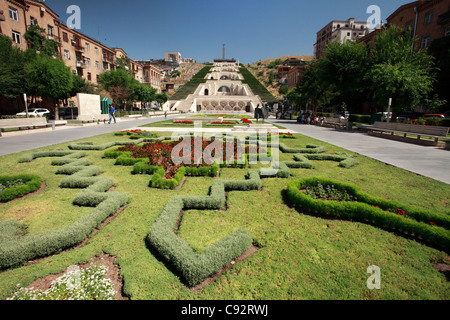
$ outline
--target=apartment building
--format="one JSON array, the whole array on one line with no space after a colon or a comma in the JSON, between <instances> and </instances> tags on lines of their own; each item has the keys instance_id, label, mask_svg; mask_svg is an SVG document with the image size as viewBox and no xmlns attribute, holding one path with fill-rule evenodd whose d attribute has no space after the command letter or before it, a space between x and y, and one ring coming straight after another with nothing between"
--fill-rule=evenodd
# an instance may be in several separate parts
<instances>
[{"instance_id":1,"label":"apartment building","mask_svg":"<svg viewBox=\"0 0 450 320\"><path fill-rule=\"evenodd\" d=\"M43 2L35 0L0 0L0 33L4 35L9 36L18 47L23 50L27 49L27 43L23 36L27 31L30 25L38 25L45 30L45 34L47 38L58 42L60 46L58 49L62 59L75 75L76 74L90 82L96 85L100 75L104 72L117 69L118 64L117 58L127 57L126 53L123 49L117 48L110 48L82 33L68 27L60 20L58 15L54 12ZM138 81L142 83L147 83L160 91L158 84L160 84L161 74L157 68L148 69L148 74L147 78L144 70L144 66L137 61L131 60L131 72Z\"/></svg>"},{"instance_id":2,"label":"apartment building","mask_svg":"<svg viewBox=\"0 0 450 320\"><path fill-rule=\"evenodd\" d=\"M306 64L301 64L303 65L298 65L291 67L287 75L287 80L288 90L290 90L298 86L306 70L307 66Z\"/></svg>"},{"instance_id":3,"label":"apartment building","mask_svg":"<svg viewBox=\"0 0 450 320\"><path fill-rule=\"evenodd\" d=\"M366 21L362 22L355 21L354 17L344 21L334 20L329 23L318 32L317 33L317 39L314 45L314 59L319 59L323 54L325 50L328 43L337 41L341 43L347 40L355 41L359 38L364 36L370 31L368 25Z\"/></svg>"},{"instance_id":4,"label":"apartment building","mask_svg":"<svg viewBox=\"0 0 450 320\"><path fill-rule=\"evenodd\" d=\"M431 0L427 1L415 1L401 6L387 18L388 24L399 26L406 29L411 29L415 35L417 39L414 45L414 49L423 49L429 47L432 41L446 36L450 36L450 0Z\"/></svg>"}]
</instances>

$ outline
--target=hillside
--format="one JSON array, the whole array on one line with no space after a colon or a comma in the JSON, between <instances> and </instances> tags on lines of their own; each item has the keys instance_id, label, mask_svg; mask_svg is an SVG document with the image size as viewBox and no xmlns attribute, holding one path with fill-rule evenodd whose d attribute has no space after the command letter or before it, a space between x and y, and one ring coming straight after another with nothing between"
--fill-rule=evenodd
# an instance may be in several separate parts
<instances>
[{"instance_id":1,"label":"hillside","mask_svg":"<svg viewBox=\"0 0 450 320\"><path fill-rule=\"evenodd\" d=\"M305 61L310 62L313 60L313 56L297 55L288 55L276 58L271 58L263 60L250 64L246 65L248 69L267 89L272 95L278 98L282 98L284 96L278 92L282 85L279 82L275 77L276 72L276 68L270 68L269 64L277 60L283 61L289 58L293 58L302 59Z\"/></svg>"}]
</instances>

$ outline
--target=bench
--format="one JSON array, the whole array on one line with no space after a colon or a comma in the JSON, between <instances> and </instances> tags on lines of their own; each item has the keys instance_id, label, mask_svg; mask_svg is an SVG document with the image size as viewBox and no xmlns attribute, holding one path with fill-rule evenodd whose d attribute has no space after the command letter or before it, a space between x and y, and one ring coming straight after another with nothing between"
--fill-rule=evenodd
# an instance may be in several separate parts
<instances>
[{"instance_id":1,"label":"bench","mask_svg":"<svg viewBox=\"0 0 450 320\"><path fill-rule=\"evenodd\" d=\"M395 140L414 143L423 145L436 146L438 143L438 139L447 137L450 127L431 126L401 123L383 122L375 122L372 127L366 126L369 135L388 138ZM424 140L420 137L429 137L434 140ZM408 137L408 135L415 135L417 138ZM402 135L395 135L400 134Z\"/></svg>"},{"instance_id":2,"label":"bench","mask_svg":"<svg viewBox=\"0 0 450 320\"><path fill-rule=\"evenodd\" d=\"M24 130L41 128L45 128L48 126L47 119L44 117L38 117L34 118L24 118L4 119L0 119L0 131L3 132L7 131L7 129L17 128L20 130Z\"/></svg>"},{"instance_id":3,"label":"bench","mask_svg":"<svg viewBox=\"0 0 450 320\"><path fill-rule=\"evenodd\" d=\"M325 118L322 123L322 126L328 127L332 127L336 128L343 129L347 128L348 122L348 120L347 119L333 118Z\"/></svg>"}]
</instances>

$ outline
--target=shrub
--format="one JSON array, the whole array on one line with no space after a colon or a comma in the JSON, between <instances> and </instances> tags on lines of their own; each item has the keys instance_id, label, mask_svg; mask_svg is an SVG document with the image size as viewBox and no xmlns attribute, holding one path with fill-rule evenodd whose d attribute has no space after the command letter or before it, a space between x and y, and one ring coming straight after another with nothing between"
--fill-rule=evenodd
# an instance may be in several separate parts
<instances>
[{"instance_id":1,"label":"shrub","mask_svg":"<svg viewBox=\"0 0 450 320\"><path fill-rule=\"evenodd\" d=\"M225 190L254 190L261 187L261 181L257 170L249 170L248 180L238 181L233 181L216 179L211 186L209 196L176 196L171 198L149 231L146 238L147 243L152 247L179 272L183 281L189 286L194 286L198 284L207 277L216 273L223 267L239 256L252 245L252 236L248 231L238 230L229 235L206 249L201 253L196 253L189 245L186 241L179 237L174 232L181 211L190 209L211 210L217 210L223 207L226 201L225 194Z\"/></svg>"},{"instance_id":2,"label":"shrub","mask_svg":"<svg viewBox=\"0 0 450 320\"><path fill-rule=\"evenodd\" d=\"M337 181L315 177L288 182L287 194L289 201L299 209L308 213L328 218L330 217L372 224L379 227L384 228L403 234L407 234L444 249L448 252L450 248L450 233L448 229L450 226L450 216L446 214L431 212L425 210L407 206L397 202L374 197L361 191L358 187ZM333 185L339 190L344 190L354 197L358 201L347 202L316 200L305 194L301 190L314 185L319 181L324 185ZM390 212L393 209L400 209L405 212L409 218Z\"/></svg>"},{"instance_id":3,"label":"shrub","mask_svg":"<svg viewBox=\"0 0 450 320\"><path fill-rule=\"evenodd\" d=\"M5 269L25 262L34 259L47 256L72 247L82 242L108 217L116 212L128 202L127 194L114 192L106 193L114 183L112 179L108 178L96 177L101 171L100 167L86 166L86 162L79 159L84 153L76 152L47 151L26 155L19 162L31 161L39 157L64 157L55 163L67 163L60 168L57 173L71 175L61 181L60 188L86 188L74 199L74 204L95 207L89 213L67 227L57 230L53 230L42 234L17 237L13 229L19 229L19 223L0 222L0 230L8 223L9 237L0 242L0 269Z\"/></svg>"},{"instance_id":4,"label":"shrub","mask_svg":"<svg viewBox=\"0 0 450 320\"><path fill-rule=\"evenodd\" d=\"M39 189L42 184L42 181L40 177L35 175L15 175L13 176L0 176L0 202L6 202L23 196L35 191Z\"/></svg>"}]
</instances>

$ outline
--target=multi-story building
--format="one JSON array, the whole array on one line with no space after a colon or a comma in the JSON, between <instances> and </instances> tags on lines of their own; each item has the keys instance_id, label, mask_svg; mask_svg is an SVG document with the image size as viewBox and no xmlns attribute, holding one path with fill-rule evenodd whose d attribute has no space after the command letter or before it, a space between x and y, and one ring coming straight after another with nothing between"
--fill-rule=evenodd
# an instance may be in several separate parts
<instances>
[{"instance_id":1,"label":"multi-story building","mask_svg":"<svg viewBox=\"0 0 450 320\"><path fill-rule=\"evenodd\" d=\"M446 36L450 36L450 0L431 0L429 1L415 1L401 6L387 18L388 24L399 26L406 29L411 29L416 37L416 41L414 44L414 49L423 49L429 47L429 46L433 40Z\"/></svg>"},{"instance_id":2,"label":"multi-story building","mask_svg":"<svg viewBox=\"0 0 450 320\"><path fill-rule=\"evenodd\" d=\"M74 73L92 83L96 85L100 75L104 72L117 69L118 63L116 58L128 57L124 50L117 48L110 48L82 33L70 28L61 22L58 15L53 11L43 2L35 0L0 0L0 33L11 38L17 47L23 50L27 49L28 46L24 36L30 25L37 25L45 30L46 37L59 43L58 49L63 61ZM131 60L131 74L142 83L146 83L154 87L160 92L160 88L161 74L156 67L149 69L147 77L143 65L137 61Z\"/></svg>"},{"instance_id":3,"label":"multi-story building","mask_svg":"<svg viewBox=\"0 0 450 320\"><path fill-rule=\"evenodd\" d=\"M170 63L176 65L178 65L182 63L181 53L179 52L165 52L165 61L166 63Z\"/></svg>"},{"instance_id":4,"label":"multi-story building","mask_svg":"<svg viewBox=\"0 0 450 320\"><path fill-rule=\"evenodd\" d=\"M287 80L288 90L290 90L294 88L299 85L304 73L305 73L307 67L306 63L304 64L291 67L287 75Z\"/></svg>"},{"instance_id":5,"label":"multi-story building","mask_svg":"<svg viewBox=\"0 0 450 320\"><path fill-rule=\"evenodd\" d=\"M351 40L354 41L361 37L365 36L369 31L367 22L357 22L354 18L350 18L349 20L343 21L334 20L329 23L318 32L317 33L317 39L314 45L314 59L319 59L322 55L328 43L337 41L342 43L347 40Z\"/></svg>"}]
</instances>

